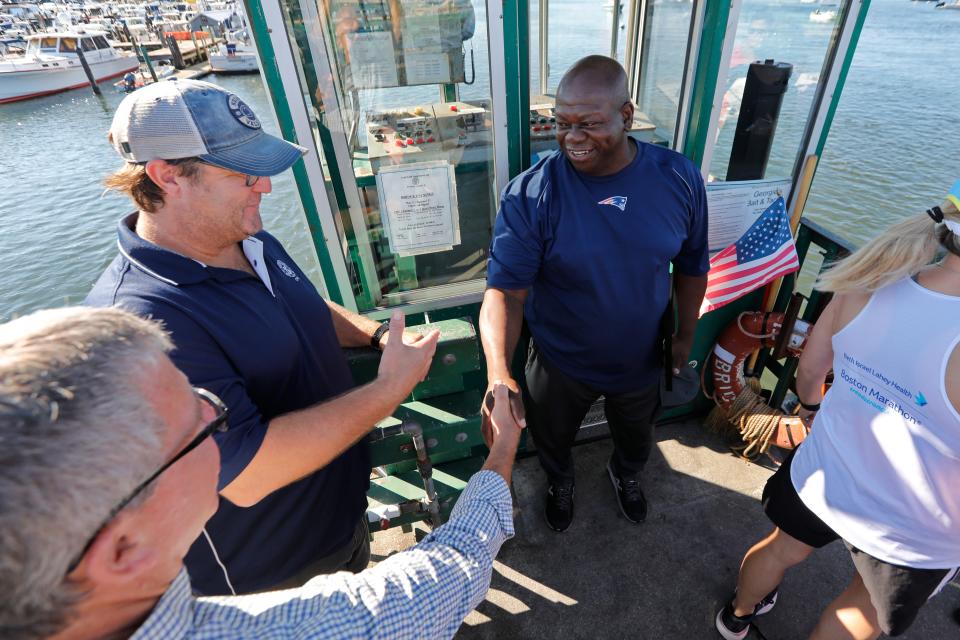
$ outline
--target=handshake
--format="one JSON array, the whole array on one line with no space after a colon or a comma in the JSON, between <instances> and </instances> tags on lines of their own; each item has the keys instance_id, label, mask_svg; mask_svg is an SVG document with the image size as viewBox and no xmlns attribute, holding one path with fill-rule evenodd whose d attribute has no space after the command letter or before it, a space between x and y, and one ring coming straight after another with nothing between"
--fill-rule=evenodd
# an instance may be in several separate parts
<instances>
[{"instance_id":1,"label":"handshake","mask_svg":"<svg viewBox=\"0 0 960 640\"><path fill-rule=\"evenodd\" d=\"M509 485L511 478L513 463L519 441L520 433L525 426L524 410L518 387L513 380L494 380L489 385L481 406L481 428L484 439L490 451L484 468L499 473Z\"/></svg>"},{"instance_id":2,"label":"handshake","mask_svg":"<svg viewBox=\"0 0 960 640\"><path fill-rule=\"evenodd\" d=\"M494 380L489 384L482 403L481 410L482 421L481 426L482 434L488 447L492 449L497 440L506 437L512 437L519 438L520 430L526 426L523 402L516 382L512 380Z\"/></svg>"}]
</instances>

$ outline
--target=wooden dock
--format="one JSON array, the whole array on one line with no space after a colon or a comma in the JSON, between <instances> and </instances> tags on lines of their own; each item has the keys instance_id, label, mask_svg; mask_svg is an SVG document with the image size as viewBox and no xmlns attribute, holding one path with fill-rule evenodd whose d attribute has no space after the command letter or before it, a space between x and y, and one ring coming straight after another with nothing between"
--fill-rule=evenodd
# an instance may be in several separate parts
<instances>
[{"instance_id":1,"label":"wooden dock","mask_svg":"<svg viewBox=\"0 0 960 640\"><path fill-rule=\"evenodd\" d=\"M177 43L181 55L185 64L191 66L207 59L207 49L219 47L221 40L199 39L196 46L192 40L182 40ZM173 52L160 41L145 41L137 44L146 48L148 55L153 62L166 61L176 61ZM116 48L129 51L133 51L133 45L128 42L114 44Z\"/></svg>"}]
</instances>

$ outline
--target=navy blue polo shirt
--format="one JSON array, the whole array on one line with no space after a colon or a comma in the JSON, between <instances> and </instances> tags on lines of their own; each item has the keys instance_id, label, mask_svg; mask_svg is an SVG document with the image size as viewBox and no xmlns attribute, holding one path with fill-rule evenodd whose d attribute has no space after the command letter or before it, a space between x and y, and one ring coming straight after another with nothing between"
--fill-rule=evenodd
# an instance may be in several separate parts
<instances>
[{"instance_id":1,"label":"navy blue polo shirt","mask_svg":"<svg viewBox=\"0 0 960 640\"><path fill-rule=\"evenodd\" d=\"M119 253L89 293L85 303L95 306L116 306L163 321L176 346L170 357L195 386L205 387L220 396L230 409L228 432L215 435L221 456L220 489L237 477L256 454L271 419L340 395L355 385L335 334L330 309L316 289L275 238L263 231L241 243L259 277L237 270L207 266L141 239L133 230L137 213L119 222ZM223 498L207 529L238 593L260 590L293 576L308 563L348 545L359 520L364 516L371 464L367 443L363 440L316 473L270 494L253 507L239 508ZM230 593L207 541L201 536L185 558L195 591L209 595ZM316 429L336 429L337 424L317 424Z\"/></svg>"},{"instance_id":2,"label":"navy blue polo shirt","mask_svg":"<svg viewBox=\"0 0 960 640\"><path fill-rule=\"evenodd\" d=\"M637 154L629 165L614 175L593 178L579 173L561 152L551 154L511 181L504 190L494 230L487 273L487 286L509 290L529 289L524 314L540 353L564 374L601 392L622 393L654 384L662 367L658 342L659 323L669 298L669 264L679 273L698 277L708 272L707 207L704 184L698 168L681 154L655 145L637 143Z\"/></svg>"}]
</instances>

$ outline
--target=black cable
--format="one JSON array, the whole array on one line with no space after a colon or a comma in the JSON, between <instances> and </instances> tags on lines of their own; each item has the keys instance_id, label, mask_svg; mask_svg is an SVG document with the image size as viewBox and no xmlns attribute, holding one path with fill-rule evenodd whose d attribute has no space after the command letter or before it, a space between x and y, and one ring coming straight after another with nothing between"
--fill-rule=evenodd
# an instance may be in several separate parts
<instances>
[{"instance_id":1,"label":"black cable","mask_svg":"<svg viewBox=\"0 0 960 640\"><path fill-rule=\"evenodd\" d=\"M463 84L468 85L473 85L476 79L476 74L474 54L474 51L471 45L470 57L471 55L471 68L472 76L470 81L468 82L464 80ZM463 56L464 60L464 65L465 63L466 56L465 52Z\"/></svg>"}]
</instances>

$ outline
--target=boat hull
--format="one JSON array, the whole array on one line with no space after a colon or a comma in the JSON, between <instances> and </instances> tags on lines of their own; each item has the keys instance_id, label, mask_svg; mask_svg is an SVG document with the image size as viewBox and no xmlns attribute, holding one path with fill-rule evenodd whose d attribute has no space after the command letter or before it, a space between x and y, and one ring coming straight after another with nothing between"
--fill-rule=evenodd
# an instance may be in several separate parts
<instances>
[{"instance_id":1,"label":"boat hull","mask_svg":"<svg viewBox=\"0 0 960 640\"><path fill-rule=\"evenodd\" d=\"M234 55L210 54L209 58L209 62L211 70L216 73L254 73L259 71L256 55L250 54L240 54Z\"/></svg>"},{"instance_id":2,"label":"boat hull","mask_svg":"<svg viewBox=\"0 0 960 640\"><path fill-rule=\"evenodd\" d=\"M0 104L24 100L83 87L89 84L81 63L77 61L65 67L36 69L32 68L0 72ZM139 62L135 56L122 56L89 64L97 82L113 79L139 68Z\"/></svg>"}]
</instances>

